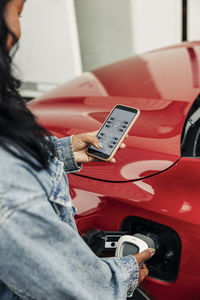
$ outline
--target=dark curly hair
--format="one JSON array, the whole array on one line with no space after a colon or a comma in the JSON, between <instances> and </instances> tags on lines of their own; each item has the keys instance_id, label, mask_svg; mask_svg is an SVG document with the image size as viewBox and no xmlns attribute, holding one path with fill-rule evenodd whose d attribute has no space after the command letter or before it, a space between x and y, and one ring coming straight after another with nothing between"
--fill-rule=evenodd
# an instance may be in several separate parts
<instances>
[{"instance_id":1,"label":"dark curly hair","mask_svg":"<svg viewBox=\"0 0 200 300\"><path fill-rule=\"evenodd\" d=\"M38 124L34 116L27 107L19 92L20 82L12 74L12 55L8 52L6 44L8 35L11 34L13 38L17 41L15 36L7 26L4 14L6 6L11 0L0 0L0 145L5 149L17 157L26 162L36 169L39 170L48 168L49 162L55 154L53 144L50 138L43 138L46 136L51 136L49 132Z\"/></svg>"}]
</instances>

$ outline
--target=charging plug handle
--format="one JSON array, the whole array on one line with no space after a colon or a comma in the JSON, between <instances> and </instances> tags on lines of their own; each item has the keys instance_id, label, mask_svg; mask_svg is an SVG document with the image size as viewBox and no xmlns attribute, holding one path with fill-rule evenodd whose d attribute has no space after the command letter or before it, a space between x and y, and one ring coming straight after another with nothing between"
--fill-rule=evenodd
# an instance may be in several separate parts
<instances>
[{"instance_id":1,"label":"charging plug handle","mask_svg":"<svg viewBox=\"0 0 200 300\"><path fill-rule=\"evenodd\" d=\"M156 247L154 242L153 239L145 235L137 233L137 234L132 235L144 241L148 246L148 248L153 248L155 249Z\"/></svg>"}]
</instances>

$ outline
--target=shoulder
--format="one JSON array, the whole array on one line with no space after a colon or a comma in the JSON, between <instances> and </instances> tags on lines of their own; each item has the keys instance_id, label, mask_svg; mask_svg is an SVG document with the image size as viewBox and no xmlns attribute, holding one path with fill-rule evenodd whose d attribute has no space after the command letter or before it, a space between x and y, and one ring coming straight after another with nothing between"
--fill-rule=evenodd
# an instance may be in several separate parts
<instances>
[{"instance_id":1,"label":"shoulder","mask_svg":"<svg viewBox=\"0 0 200 300\"><path fill-rule=\"evenodd\" d=\"M10 153L0 146L0 156L1 160L0 169L0 183L8 184L12 183L14 184L15 183L21 185L31 178L35 178L34 177L32 173L32 169L29 165L29 164L23 161L19 158Z\"/></svg>"},{"instance_id":2,"label":"shoulder","mask_svg":"<svg viewBox=\"0 0 200 300\"><path fill-rule=\"evenodd\" d=\"M8 151L2 147L0 145L0 157L1 161L0 168L0 185L3 181L5 184L5 182L9 183L16 174L22 173L22 170L25 171L26 167L21 160L13 155Z\"/></svg>"},{"instance_id":3,"label":"shoulder","mask_svg":"<svg viewBox=\"0 0 200 300\"><path fill-rule=\"evenodd\" d=\"M45 191L43 189L38 176L29 165L16 157L7 151L0 147L0 156L1 160L0 169L0 218L11 210L26 206L36 199L41 199L46 197Z\"/></svg>"}]
</instances>

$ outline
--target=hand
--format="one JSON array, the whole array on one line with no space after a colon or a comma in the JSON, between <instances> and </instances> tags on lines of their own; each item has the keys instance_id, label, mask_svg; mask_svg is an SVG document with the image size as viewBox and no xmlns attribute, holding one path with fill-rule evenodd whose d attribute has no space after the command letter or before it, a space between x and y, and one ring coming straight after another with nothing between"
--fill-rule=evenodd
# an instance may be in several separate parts
<instances>
[{"instance_id":1,"label":"hand","mask_svg":"<svg viewBox=\"0 0 200 300\"><path fill-rule=\"evenodd\" d=\"M99 161L103 162L101 161L103 160L99 160L93 157L88 155L86 151L89 145L91 144L100 149L102 148L101 144L96 136L98 132L99 131L94 131L96 132L86 133L80 134L72 136L72 145L74 152L75 159L77 163L100 162ZM122 142L119 149L122 149L126 147L127 146L123 143ZM117 161L113 158L108 162L114 163Z\"/></svg>"},{"instance_id":2,"label":"hand","mask_svg":"<svg viewBox=\"0 0 200 300\"><path fill-rule=\"evenodd\" d=\"M151 248L148 249L138 254L134 255L138 263L139 267L139 271L138 286L139 286L141 282L145 279L149 272L146 266L143 262L151 258L155 253L155 249Z\"/></svg>"}]
</instances>

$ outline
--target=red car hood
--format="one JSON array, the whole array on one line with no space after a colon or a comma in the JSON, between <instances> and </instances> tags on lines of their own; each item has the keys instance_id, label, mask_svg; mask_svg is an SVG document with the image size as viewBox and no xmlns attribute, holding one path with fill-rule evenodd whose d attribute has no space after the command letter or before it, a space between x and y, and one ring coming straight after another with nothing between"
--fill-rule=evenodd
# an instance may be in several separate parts
<instances>
[{"instance_id":1,"label":"red car hood","mask_svg":"<svg viewBox=\"0 0 200 300\"><path fill-rule=\"evenodd\" d=\"M111 181L128 181L141 179L166 170L176 163L181 154L180 144L182 131L186 116L192 104L199 93L200 84L198 65L200 61L200 43L186 43L181 46L162 49L116 63L83 75L51 92L41 98L30 103L30 107L37 116L40 123L58 137L62 137L73 134L98 130L114 105L121 104L139 108L141 112L140 116L133 127L126 142L127 148L116 153L117 164L104 163L86 164L79 174L100 180Z\"/></svg>"}]
</instances>

